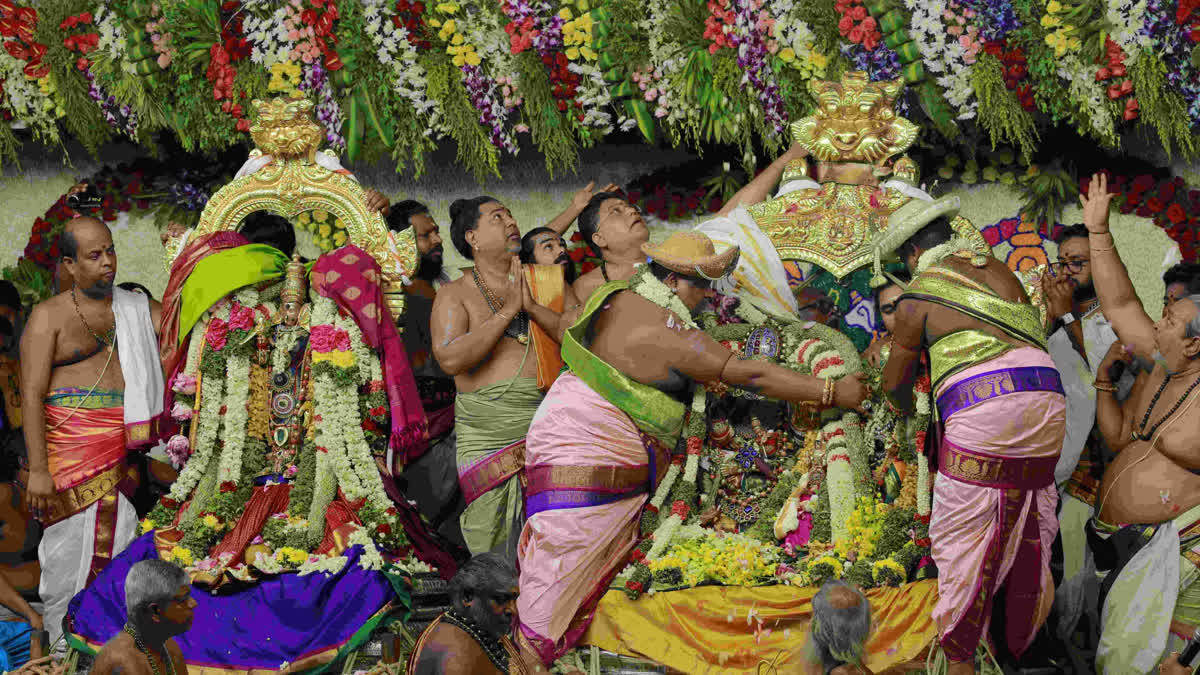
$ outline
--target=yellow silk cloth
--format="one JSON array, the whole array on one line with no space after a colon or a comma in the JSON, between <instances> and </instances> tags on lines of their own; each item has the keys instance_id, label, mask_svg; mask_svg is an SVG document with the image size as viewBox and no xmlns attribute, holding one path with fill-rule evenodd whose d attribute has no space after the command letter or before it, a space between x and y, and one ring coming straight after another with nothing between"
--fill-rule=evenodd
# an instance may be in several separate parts
<instances>
[{"instance_id":1,"label":"yellow silk cloth","mask_svg":"<svg viewBox=\"0 0 1200 675\"><path fill-rule=\"evenodd\" d=\"M536 302L558 313L563 313L565 282L563 270L560 265L526 265L525 270L526 280L529 285L531 295ZM559 342L534 321L530 321L530 329L538 368L537 373L538 387L544 392L548 390L557 378L563 366Z\"/></svg>"},{"instance_id":2,"label":"yellow silk cloth","mask_svg":"<svg viewBox=\"0 0 1200 675\"><path fill-rule=\"evenodd\" d=\"M803 660L816 587L772 586L759 587L707 586L642 596L632 601L623 592L610 591L600 600L595 619L580 642L618 653L646 658L686 673L774 673L797 672ZM877 674L915 659L922 661L939 634L930 615L938 598L936 580L925 580L894 588L873 589L865 592L871 605L873 630L867 645L865 665Z\"/></svg>"}]
</instances>

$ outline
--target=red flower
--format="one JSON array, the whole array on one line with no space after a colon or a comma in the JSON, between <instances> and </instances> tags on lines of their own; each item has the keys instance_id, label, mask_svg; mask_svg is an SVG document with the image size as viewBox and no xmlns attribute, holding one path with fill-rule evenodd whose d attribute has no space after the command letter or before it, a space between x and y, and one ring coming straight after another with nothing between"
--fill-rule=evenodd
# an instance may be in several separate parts
<instances>
[{"instance_id":1,"label":"red flower","mask_svg":"<svg viewBox=\"0 0 1200 675\"><path fill-rule=\"evenodd\" d=\"M393 507L388 507L385 511L385 515L393 516L397 515L397 510Z\"/></svg>"},{"instance_id":2,"label":"red flower","mask_svg":"<svg viewBox=\"0 0 1200 675\"><path fill-rule=\"evenodd\" d=\"M643 562L646 558L645 553L639 548L635 548L631 555L631 559L636 562L639 563Z\"/></svg>"},{"instance_id":3,"label":"red flower","mask_svg":"<svg viewBox=\"0 0 1200 675\"><path fill-rule=\"evenodd\" d=\"M351 342L348 333L342 329L336 329L335 338L336 348L340 351L347 351L351 350Z\"/></svg>"},{"instance_id":4,"label":"red flower","mask_svg":"<svg viewBox=\"0 0 1200 675\"><path fill-rule=\"evenodd\" d=\"M244 118L237 120L236 126L236 130L240 132L248 132L250 128L250 124L248 120Z\"/></svg>"},{"instance_id":5,"label":"red flower","mask_svg":"<svg viewBox=\"0 0 1200 675\"><path fill-rule=\"evenodd\" d=\"M221 493L228 493L235 492L237 488L236 484L232 481L224 481L220 484L219 489Z\"/></svg>"},{"instance_id":6,"label":"red flower","mask_svg":"<svg viewBox=\"0 0 1200 675\"><path fill-rule=\"evenodd\" d=\"M1165 206L1161 200L1156 196L1151 196L1146 202L1146 206L1152 214L1156 214L1160 213L1164 210Z\"/></svg>"},{"instance_id":7,"label":"red flower","mask_svg":"<svg viewBox=\"0 0 1200 675\"><path fill-rule=\"evenodd\" d=\"M671 511L671 515L678 515L682 521L687 518L690 508L687 503L681 500L677 500L672 504Z\"/></svg>"},{"instance_id":8,"label":"red flower","mask_svg":"<svg viewBox=\"0 0 1200 675\"><path fill-rule=\"evenodd\" d=\"M644 585L640 582L630 581L626 583L626 587L630 590L636 593L642 593L644 589Z\"/></svg>"},{"instance_id":9,"label":"red flower","mask_svg":"<svg viewBox=\"0 0 1200 675\"><path fill-rule=\"evenodd\" d=\"M209 326L206 337L209 346L215 351L220 351L225 347L229 328L228 324L224 320L214 317Z\"/></svg>"},{"instance_id":10,"label":"red flower","mask_svg":"<svg viewBox=\"0 0 1200 675\"><path fill-rule=\"evenodd\" d=\"M165 508L173 510L178 509L179 503L172 499L166 496L165 496L160 499L160 504Z\"/></svg>"},{"instance_id":11,"label":"red flower","mask_svg":"<svg viewBox=\"0 0 1200 675\"><path fill-rule=\"evenodd\" d=\"M381 523L377 525L376 530L379 533L383 535L388 535L392 533L392 527L387 523Z\"/></svg>"},{"instance_id":12,"label":"red flower","mask_svg":"<svg viewBox=\"0 0 1200 675\"><path fill-rule=\"evenodd\" d=\"M1172 223L1177 225L1183 222L1187 219L1187 214L1181 205L1177 203L1173 203L1166 209L1166 216Z\"/></svg>"},{"instance_id":13,"label":"red flower","mask_svg":"<svg viewBox=\"0 0 1200 675\"><path fill-rule=\"evenodd\" d=\"M703 441L700 437L693 436L688 437L686 446L688 455L699 455L702 451Z\"/></svg>"}]
</instances>

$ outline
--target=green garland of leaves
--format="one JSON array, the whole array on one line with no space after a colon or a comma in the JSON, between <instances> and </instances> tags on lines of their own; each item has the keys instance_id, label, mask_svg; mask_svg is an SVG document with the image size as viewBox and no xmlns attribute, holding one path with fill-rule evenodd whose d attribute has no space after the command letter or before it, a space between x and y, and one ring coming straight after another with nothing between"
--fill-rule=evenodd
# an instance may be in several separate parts
<instances>
[{"instance_id":1,"label":"green garland of leaves","mask_svg":"<svg viewBox=\"0 0 1200 675\"><path fill-rule=\"evenodd\" d=\"M426 54L419 58L427 73L427 93L430 99L442 101L442 115L449 134L457 144L457 159L460 164L471 168L477 181L483 183L489 174L499 178L497 149L490 139L488 132L480 125L478 112L471 103L459 71L443 54Z\"/></svg>"},{"instance_id":2,"label":"green garland of leaves","mask_svg":"<svg viewBox=\"0 0 1200 675\"><path fill-rule=\"evenodd\" d=\"M987 53L981 53L972 72L972 85L978 98L978 120L981 127L988 132L994 151L998 145L1010 143L1019 149L1023 161L1030 162L1039 138L1032 115L1024 109L1014 95L1005 85L1002 65L996 57Z\"/></svg>"},{"instance_id":3,"label":"green garland of leaves","mask_svg":"<svg viewBox=\"0 0 1200 675\"><path fill-rule=\"evenodd\" d=\"M516 57L520 90L524 99L522 108L523 118L530 128L532 139L544 157L546 169L552 180L556 170L574 169L578 162L578 149L575 139L573 128L566 116L575 113L571 108L565 113L558 110L546 70L536 51L528 50Z\"/></svg>"},{"instance_id":4,"label":"green garland of leaves","mask_svg":"<svg viewBox=\"0 0 1200 675\"><path fill-rule=\"evenodd\" d=\"M1169 158L1174 148L1185 157L1195 155L1197 151L1197 139L1191 132L1186 104L1180 95L1167 86L1165 65L1157 53L1143 52L1138 59L1129 69L1129 75L1133 82L1143 120L1154 128Z\"/></svg>"}]
</instances>

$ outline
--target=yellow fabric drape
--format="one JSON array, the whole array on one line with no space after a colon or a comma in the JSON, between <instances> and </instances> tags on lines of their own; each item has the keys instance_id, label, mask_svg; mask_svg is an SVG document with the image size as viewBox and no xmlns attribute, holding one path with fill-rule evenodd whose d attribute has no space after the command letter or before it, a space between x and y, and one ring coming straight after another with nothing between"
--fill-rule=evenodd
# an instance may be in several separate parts
<instances>
[{"instance_id":1,"label":"yellow fabric drape","mask_svg":"<svg viewBox=\"0 0 1200 675\"><path fill-rule=\"evenodd\" d=\"M771 586L750 588L707 586L646 595L635 601L618 591L610 591L602 598L591 626L580 642L613 652L642 657L687 673L794 673L802 662L816 587ZM871 589L866 594L871 604L873 629L867 645L866 666L878 674L914 659L924 660L928 648L939 636L930 614L938 598L936 580L925 580L895 588Z\"/></svg>"}]
</instances>

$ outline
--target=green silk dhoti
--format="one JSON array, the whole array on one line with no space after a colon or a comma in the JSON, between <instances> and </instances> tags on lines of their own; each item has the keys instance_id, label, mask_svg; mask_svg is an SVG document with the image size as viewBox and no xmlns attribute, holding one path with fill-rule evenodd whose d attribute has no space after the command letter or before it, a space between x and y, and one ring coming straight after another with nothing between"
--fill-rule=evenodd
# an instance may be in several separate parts
<instances>
[{"instance_id":1,"label":"green silk dhoti","mask_svg":"<svg viewBox=\"0 0 1200 675\"><path fill-rule=\"evenodd\" d=\"M531 422L544 396L535 379L518 377L493 384L469 393L459 393L455 400L456 456L460 482L467 505L460 520L463 537L472 555L492 551L514 562L517 555L517 541L524 523L524 500L520 477L524 467L524 440Z\"/></svg>"}]
</instances>

